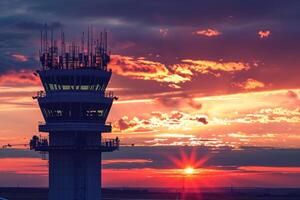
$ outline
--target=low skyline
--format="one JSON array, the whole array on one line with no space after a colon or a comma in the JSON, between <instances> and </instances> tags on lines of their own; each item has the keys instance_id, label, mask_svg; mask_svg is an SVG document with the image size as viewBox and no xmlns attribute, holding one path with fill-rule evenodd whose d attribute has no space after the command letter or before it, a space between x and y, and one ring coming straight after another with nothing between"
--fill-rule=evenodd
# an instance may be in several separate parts
<instances>
[{"instance_id":1,"label":"low skyline","mask_svg":"<svg viewBox=\"0 0 300 200\"><path fill-rule=\"evenodd\" d=\"M283 163L279 158L278 164L257 161L238 166L232 163L237 171L250 170L259 171L263 178L257 178L261 181L272 172L280 173L282 180L274 178L276 186L282 187L290 184L299 187L299 183L290 179L291 175L300 176L300 164L294 161L295 157L290 155L290 151L298 152L300 145L300 113L299 44L300 27L299 14L300 2L295 0L282 1L260 0L243 1L233 0L221 2L216 0L204 1L191 0L187 1L134 1L130 0L90 1L69 0L65 1L11 0L1 0L0 6L0 145L28 143L31 136L38 133L37 126L38 122L43 120L37 104L32 98L38 91L42 90L41 83L32 73L39 68L38 56L40 31L46 22L53 29L58 39L62 29L65 33L68 41L80 40L80 32L86 31L89 25L96 31L107 30L112 60L108 67L114 72L109 87L120 98L114 104L108 120L113 126L112 138L118 136L123 144L147 147L147 151L161 147L162 151L171 146L209 147L213 150L230 148L232 152L238 151L245 152L247 148L254 148L248 158L255 157L256 148L263 152L268 151L279 153L287 159ZM20 158L30 162L31 157L10 158L11 152L1 149L2 159L11 159L0 165L0 173L10 174L5 170L16 164ZM139 162L146 161L147 157L126 157L122 149L117 155ZM149 176L154 176L151 170L154 166L147 164L131 170L148 170ZM222 163L206 165L205 169L219 170L218 167L229 167ZM111 165L106 173L125 170L126 168L115 169L116 165ZM179 168L174 164L170 163L169 169ZM159 165L154 170L163 170L163 166ZM117 156L107 160L121 160ZM32 161L39 165L45 161ZM222 149L220 154L226 156ZM112 187L114 183L106 183ZM13 173L14 178L19 173Z\"/></svg>"}]
</instances>

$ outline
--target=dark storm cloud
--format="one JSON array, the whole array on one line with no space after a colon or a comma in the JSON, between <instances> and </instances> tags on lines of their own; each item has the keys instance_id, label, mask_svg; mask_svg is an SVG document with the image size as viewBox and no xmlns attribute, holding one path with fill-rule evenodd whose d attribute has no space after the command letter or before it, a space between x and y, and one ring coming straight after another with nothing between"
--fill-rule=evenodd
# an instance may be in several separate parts
<instances>
[{"instance_id":1,"label":"dark storm cloud","mask_svg":"<svg viewBox=\"0 0 300 200\"><path fill-rule=\"evenodd\" d=\"M38 66L38 62L36 61L36 57L38 49L40 31L45 25L44 23L30 19L30 16L27 20L25 16L4 17L0 17L0 73L6 73L7 71L25 69L33 69ZM51 22L51 20L48 24L49 29L53 28L55 30L62 28L64 26L59 22ZM17 60L11 55L20 54L29 58L26 62L22 62Z\"/></svg>"},{"instance_id":2,"label":"dark storm cloud","mask_svg":"<svg viewBox=\"0 0 300 200\"><path fill-rule=\"evenodd\" d=\"M20 46L19 42L22 41L27 40L29 36L27 34L14 32L0 32L0 41L1 47L0 45L0 50L4 50L14 48L16 48L20 47Z\"/></svg>"},{"instance_id":3,"label":"dark storm cloud","mask_svg":"<svg viewBox=\"0 0 300 200\"><path fill-rule=\"evenodd\" d=\"M208 23L216 23L225 22L232 17L234 21L239 20L243 21L268 20L293 20L299 16L299 11L300 2L295 0L285 1L261 0L243 0L245 1L229 0L225 1L213 0L206 1L200 0L179 1L169 0L155 0L151 1L145 0L101 0L103 1L93 0L88 1L80 0L75 0L58 1L60 0L46 1L32 0L28 9L37 12L50 13L61 16L81 19L85 17L90 18L97 18L99 17L121 19L127 22L157 25L200 25Z\"/></svg>"},{"instance_id":4,"label":"dark storm cloud","mask_svg":"<svg viewBox=\"0 0 300 200\"><path fill-rule=\"evenodd\" d=\"M14 23L14 27L20 30L26 30L35 31L39 31L45 27L45 23L42 23L34 21L20 21L15 24ZM59 22L53 22L49 24L47 24L47 27L54 30L62 28L64 26Z\"/></svg>"},{"instance_id":5,"label":"dark storm cloud","mask_svg":"<svg viewBox=\"0 0 300 200\"><path fill-rule=\"evenodd\" d=\"M182 59L201 59L217 61L222 60L230 62L244 62L249 63L258 62L258 67L254 67L246 72L240 72L234 75L223 76L219 78L203 75L196 77L190 82L182 84L183 89L199 90L198 83L209 83L198 92L219 91L227 93L235 89L230 88L230 82L242 82L250 78L255 78L263 82L272 84L273 88L297 87L298 83L294 78L286 79L299 72L299 56L300 48L298 44L300 32L300 1L295 0L285 1L263 0L246 0L242 1L234 0L221 1L217 0L192 0L186 1L162 0L88 0L68 0L64 1L58 0L47 1L33 0L1 0L0 5L0 74L12 69L35 68L39 65L35 60L39 44L39 30L45 22L59 29L63 27L69 40L78 39L80 34L90 24L99 29L105 28L109 29L109 45L113 54L142 57L168 65L180 63ZM136 91L137 82L144 86L143 93L162 92L171 90L151 81L129 80L128 77L115 76L113 84L121 82L121 84ZM214 28L223 33L217 37L210 38L194 34L196 30ZM29 61L25 63L17 62L10 57L11 53L19 53L29 57ZM269 30L271 34L268 38L261 39L257 33L262 30ZM167 31L164 36L159 32L162 28Z\"/></svg>"}]
</instances>

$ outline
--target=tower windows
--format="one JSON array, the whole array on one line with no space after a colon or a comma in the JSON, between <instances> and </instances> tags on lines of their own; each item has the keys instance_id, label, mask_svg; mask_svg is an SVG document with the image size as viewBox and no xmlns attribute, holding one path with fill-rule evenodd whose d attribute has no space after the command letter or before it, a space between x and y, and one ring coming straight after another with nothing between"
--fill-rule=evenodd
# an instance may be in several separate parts
<instances>
[{"instance_id":1,"label":"tower windows","mask_svg":"<svg viewBox=\"0 0 300 200\"><path fill-rule=\"evenodd\" d=\"M46 91L72 91L76 90L87 91L95 91L104 92L107 86L109 78L101 78L94 76L44 76L43 79L44 87Z\"/></svg>"},{"instance_id":2,"label":"tower windows","mask_svg":"<svg viewBox=\"0 0 300 200\"><path fill-rule=\"evenodd\" d=\"M106 104L86 103L46 103L40 105L43 114L46 121L58 121L62 120L67 121L83 121L92 122L90 121L99 122L105 122L106 119L111 106L111 104Z\"/></svg>"}]
</instances>

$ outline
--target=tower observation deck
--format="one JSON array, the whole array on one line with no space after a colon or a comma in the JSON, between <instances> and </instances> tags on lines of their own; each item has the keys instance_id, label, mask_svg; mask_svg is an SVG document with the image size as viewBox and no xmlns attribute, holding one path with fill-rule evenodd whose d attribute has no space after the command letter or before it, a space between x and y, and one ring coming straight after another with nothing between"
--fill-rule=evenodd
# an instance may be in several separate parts
<instances>
[{"instance_id":1,"label":"tower observation deck","mask_svg":"<svg viewBox=\"0 0 300 200\"><path fill-rule=\"evenodd\" d=\"M88 35L82 34L80 45L78 45L74 42L67 44L62 31L59 46L54 38L53 30L49 31L45 28L41 33L41 42L40 57L41 69L36 71L35 75L39 76L44 87L44 91L40 91L33 98L37 100L46 123L39 123L39 131L49 133L49 139L42 139L37 136L33 136L30 142L30 148L34 150L49 153L49 200L101 200L101 156L102 152L111 152L119 149L119 138L106 140L102 140L102 133L106 133L111 132L112 127L106 120L111 108L113 101L117 99L112 92L107 92L106 89L112 74L111 70L108 67L110 56L107 50L107 32L102 32L95 35L92 29L88 29ZM51 37L48 40L48 31Z\"/></svg>"}]
</instances>

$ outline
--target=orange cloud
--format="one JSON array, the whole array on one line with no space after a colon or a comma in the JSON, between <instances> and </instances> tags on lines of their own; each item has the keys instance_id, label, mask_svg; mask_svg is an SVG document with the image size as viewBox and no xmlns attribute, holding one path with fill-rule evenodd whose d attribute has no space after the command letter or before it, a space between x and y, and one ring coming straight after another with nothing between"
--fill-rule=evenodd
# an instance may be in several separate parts
<instances>
[{"instance_id":1,"label":"orange cloud","mask_svg":"<svg viewBox=\"0 0 300 200\"><path fill-rule=\"evenodd\" d=\"M153 162L152 160L142 159L115 159L111 160L103 160L102 163L104 165L114 164L127 163L149 163Z\"/></svg>"},{"instance_id":2,"label":"orange cloud","mask_svg":"<svg viewBox=\"0 0 300 200\"><path fill-rule=\"evenodd\" d=\"M251 78L247 79L245 82L241 83L236 83L233 85L241 88L242 88L246 90L251 90L259 88L263 88L265 87L265 83L259 81Z\"/></svg>"},{"instance_id":3,"label":"orange cloud","mask_svg":"<svg viewBox=\"0 0 300 200\"><path fill-rule=\"evenodd\" d=\"M199 30L195 32L197 35L201 35L209 37L214 37L218 36L222 34L221 32L215 29L206 29L204 30Z\"/></svg>"},{"instance_id":4,"label":"orange cloud","mask_svg":"<svg viewBox=\"0 0 300 200\"><path fill-rule=\"evenodd\" d=\"M41 86L40 81L38 77L33 75L33 71L29 70L21 70L17 71L10 71L4 74L0 75L0 111L11 111L31 109L36 109L36 106L34 102L31 97L38 91L42 89Z\"/></svg>"},{"instance_id":5,"label":"orange cloud","mask_svg":"<svg viewBox=\"0 0 300 200\"><path fill-rule=\"evenodd\" d=\"M286 123L299 123L300 121L300 115L299 108L291 109L290 109L279 107L275 108L264 108L251 113L241 114L241 116L237 118L227 119L215 119L211 121L211 124L226 124L228 125L232 123L247 123L245 124L258 123L264 124L273 123L281 123L285 122Z\"/></svg>"},{"instance_id":6,"label":"orange cloud","mask_svg":"<svg viewBox=\"0 0 300 200\"><path fill-rule=\"evenodd\" d=\"M270 36L271 32L267 30L268 31L259 31L258 34L260 37L261 38L266 38Z\"/></svg>"},{"instance_id":7,"label":"orange cloud","mask_svg":"<svg viewBox=\"0 0 300 200\"><path fill-rule=\"evenodd\" d=\"M299 108L294 109L290 109L278 107L279 108L270 108L262 109L254 115L259 121L263 123L274 122L282 122L295 123L299 123L300 121L300 115Z\"/></svg>"},{"instance_id":8,"label":"orange cloud","mask_svg":"<svg viewBox=\"0 0 300 200\"><path fill-rule=\"evenodd\" d=\"M166 37L168 35L168 31L170 31L166 28L161 28L160 27L159 32L162 37Z\"/></svg>"},{"instance_id":9,"label":"orange cloud","mask_svg":"<svg viewBox=\"0 0 300 200\"><path fill-rule=\"evenodd\" d=\"M182 64L178 64L173 66L175 72L181 75L184 75L188 77L192 76L196 72L202 74L212 74L216 76L220 76L220 72L228 72L232 73L238 71L249 70L250 68L249 64L241 62L225 62L221 61L215 62L217 61L203 60L197 60L185 59L181 61L184 63Z\"/></svg>"},{"instance_id":10,"label":"orange cloud","mask_svg":"<svg viewBox=\"0 0 300 200\"><path fill-rule=\"evenodd\" d=\"M229 72L231 73L239 71L251 69L250 68L249 64L241 62L225 62L221 61L199 60L183 59L181 64L175 64L168 67L162 63L154 61L147 60L143 57L136 58L134 57L117 55L113 55L111 60L110 67L114 73L122 76L126 76L130 77L134 79L149 80L153 80L158 82L167 83L169 87L177 88L181 87L178 85L181 84L192 80L192 79L197 73L204 74L212 74L216 76L220 76L220 72Z\"/></svg>"},{"instance_id":11,"label":"orange cloud","mask_svg":"<svg viewBox=\"0 0 300 200\"><path fill-rule=\"evenodd\" d=\"M137 117L130 119L126 116L123 117L119 120L113 123L114 128L116 131L137 132L146 132L153 131L157 129L176 130L184 130L203 125L204 124L208 124L207 116L200 114L190 114L178 111L173 111L169 113L156 112L152 112L149 118L141 119Z\"/></svg>"},{"instance_id":12,"label":"orange cloud","mask_svg":"<svg viewBox=\"0 0 300 200\"><path fill-rule=\"evenodd\" d=\"M224 143L224 141L220 139L216 138L203 138L193 134L181 133L161 133L153 135L154 139L149 140L145 141L145 144L153 146L187 146L185 145L192 146L202 146L218 148L219 147L230 147L234 148L235 146L229 142Z\"/></svg>"},{"instance_id":13,"label":"orange cloud","mask_svg":"<svg viewBox=\"0 0 300 200\"><path fill-rule=\"evenodd\" d=\"M131 77L135 79L150 80L154 80L158 82L172 83L175 84L181 83L191 80L189 79L184 77L176 74L171 73L167 67L163 64L159 62L152 61L146 60L146 59L142 57L138 58L130 57L130 56L113 55L112 60L110 64L110 67L113 71L115 73L122 76L126 76Z\"/></svg>"},{"instance_id":14,"label":"orange cloud","mask_svg":"<svg viewBox=\"0 0 300 200\"><path fill-rule=\"evenodd\" d=\"M290 90L288 91L287 92L287 96L292 99L297 100L299 100L298 94L295 92L291 90Z\"/></svg>"},{"instance_id":15,"label":"orange cloud","mask_svg":"<svg viewBox=\"0 0 300 200\"><path fill-rule=\"evenodd\" d=\"M18 53L10 55L16 60L22 62L27 62L28 61L28 57L24 55Z\"/></svg>"},{"instance_id":16,"label":"orange cloud","mask_svg":"<svg viewBox=\"0 0 300 200\"><path fill-rule=\"evenodd\" d=\"M116 127L121 131L129 129L137 126L139 122L139 119L135 118L136 119L129 120L127 116L123 116L122 118L118 120L115 124L115 128Z\"/></svg>"},{"instance_id":17,"label":"orange cloud","mask_svg":"<svg viewBox=\"0 0 300 200\"><path fill-rule=\"evenodd\" d=\"M229 137L243 139L243 140L251 138L274 138L275 136L275 135L270 133L266 134L249 134L242 132L237 132L235 133L231 133L227 134L228 136Z\"/></svg>"},{"instance_id":18,"label":"orange cloud","mask_svg":"<svg viewBox=\"0 0 300 200\"><path fill-rule=\"evenodd\" d=\"M39 85L40 83L40 81L38 77L33 75L33 71L23 69L25 70L14 71L10 71L4 74L0 75L0 86L11 85L9 86L15 85L13 86L20 85Z\"/></svg>"}]
</instances>

